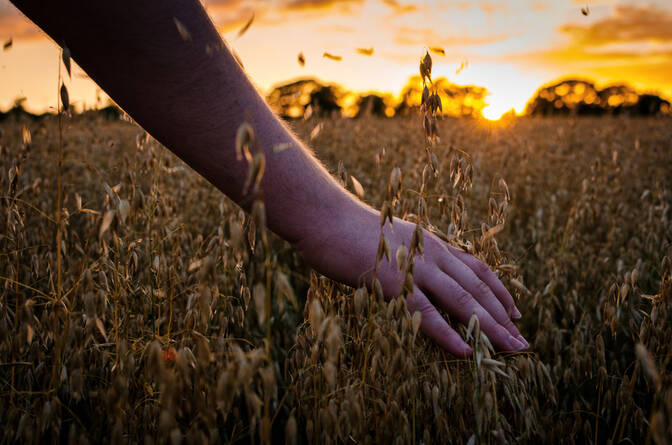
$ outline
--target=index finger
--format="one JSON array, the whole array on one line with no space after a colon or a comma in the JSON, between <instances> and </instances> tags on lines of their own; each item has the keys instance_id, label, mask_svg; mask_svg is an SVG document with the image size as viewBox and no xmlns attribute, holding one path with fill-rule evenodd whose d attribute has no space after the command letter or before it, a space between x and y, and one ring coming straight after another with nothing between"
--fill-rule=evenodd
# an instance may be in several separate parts
<instances>
[{"instance_id":1,"label":"index finger","mask_svg":"<svg viewBox=\"0 0 672 445\"><path fill-rule=\"evenodd\" d=\"M512 296L497 277L495 273L484 263L469 254L451 246L448 247L451 253L471 269L484 283L490 287L494 294L505 308L510 318L516 320L520 319L522 315L516 306Z\"/></svg>"}]
</instances>

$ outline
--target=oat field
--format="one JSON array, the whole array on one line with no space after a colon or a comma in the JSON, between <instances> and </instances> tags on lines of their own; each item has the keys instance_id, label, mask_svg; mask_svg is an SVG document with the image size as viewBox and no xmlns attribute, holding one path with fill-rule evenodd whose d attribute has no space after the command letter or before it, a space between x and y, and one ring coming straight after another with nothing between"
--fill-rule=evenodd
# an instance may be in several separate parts
<instances>
[{"instance_id":1,"label":"oat field","mask_svg":"<svg viewBox=\"0 0 672 445\"><path fill-rule=\"evenodd\" d=\"M396 217L428 221L449 240L487 261L515 296L523 317L519 327L532 346L526 354L495 353L476 323L459 329L477 353L468 361L453 358L423 337L401 298L385 302L373 291L345 287L311 271L288 244L271 234L134 124L91 115L63 117L60 143L58 117L37 121L8 119L0 124L0 437L3 443L311 443L315 444L672 443L672 119L668 118L524 118L494 123L477 120L439 120L433 157L426 150L421 116L392 119L313 119L289 123L336 177L374 207L388 206ZM60 177L62 212L57 214Z\"/></svg>"}]
</instances>

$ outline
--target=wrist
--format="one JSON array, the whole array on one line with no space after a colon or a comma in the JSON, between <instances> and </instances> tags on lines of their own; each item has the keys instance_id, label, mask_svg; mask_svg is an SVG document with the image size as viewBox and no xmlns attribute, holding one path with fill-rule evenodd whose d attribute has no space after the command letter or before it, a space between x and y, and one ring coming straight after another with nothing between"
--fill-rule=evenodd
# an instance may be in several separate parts
<instances>
[{"instance_id":1,"label":"wrist","mask_svg":"<svg viewBox=\"0 0 672 445\"><path fill-rule=\"evenodd\" d=\"M306 219L313 225L306 227L301 237L294 246L311 266L330 278L355 287L359 286L367 282L373 268L379 235L379 213L358 201L344 190L345 200L342 196L318 210L313 216Z\"/></svg>"}]
</instances>

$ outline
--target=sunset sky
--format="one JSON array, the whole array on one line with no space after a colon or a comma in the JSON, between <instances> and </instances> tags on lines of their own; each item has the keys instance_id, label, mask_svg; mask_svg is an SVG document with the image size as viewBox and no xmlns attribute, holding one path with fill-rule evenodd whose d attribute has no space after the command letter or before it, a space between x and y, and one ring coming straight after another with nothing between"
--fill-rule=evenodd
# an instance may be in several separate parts
<instances>
[{"instance_id":1,"label":"sunset sky","mask_svg":"<svg viewBox=\"0 0 672 445\"><path fill-rule=\"evenodd\" d=\"M274 85L297 77L314 76L326 82L335 82L355 91L373 90L398 94L410 75L417 74L418 61L427 46L440 46L446 50L446 56L434 55L434 76L447 76L452 83L484 85L491 93L485 115L496 116L512 108L520 112L539 86L563 77L578 77L596 81L601 85L624 82L642 91L656 92L669 100L672 96L672 2L664 0L646 2L632 1L515 0L503 1L313 0L206 0L204 5L223 36L240 56L251 79L265 93ZM17 97L26 97L25 107L33 111L44 111L56 105L58 49L37 27L24 18L8 0L0 0L0 43L13 38L12 48L0 52L0 110L8 109ZM97 87L77 68L70 86L71 103L93 107L96 103ZM236 32L255 13L255 19L250 29L239 39ZM356 48L374 48L373 56L357 55ZM340 62L322 58L324 51L343 57ZM304 68L296 62L299 51L306 55ZM465 61L469 65L457 75L456 70ZM585 17L580 10L588 5L590 13Z\"/></svg>"}]
</instances>

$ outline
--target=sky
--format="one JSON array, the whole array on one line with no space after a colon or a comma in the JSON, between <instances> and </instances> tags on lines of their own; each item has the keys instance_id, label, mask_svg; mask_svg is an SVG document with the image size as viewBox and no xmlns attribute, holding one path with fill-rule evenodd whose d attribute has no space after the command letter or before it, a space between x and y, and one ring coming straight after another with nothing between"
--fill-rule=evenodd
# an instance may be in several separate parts
<instances>
[{"instance_id":1,"label":"sky","mask_svg":"<svg viewBox=\"0 0 672 445\"><path fill-rule=\"evenodd\" d=\"M242 59L246 71L263 94L274 86L301 77L315 77L325 82L338 83L351 90L399 93L410 76L417 73L419 60L428 47L442 47L446 56L434 55L434 77L446 77L456 84L485 86L491 92L484 115L494 118L513 108L519 113L540 86L562 78L580 78L597 82L598 86L625 83L643 92L653 92L672 99L672 2L665 0L642 1L512 0L438 1L416 0L204 0L204 6L224 38ZM0 52L0 110L9 109L17 97L25 97L24 107L34 112L51 111L56 105L58 90L58 47L7 0L0 0L0 44L12 39L12 47ZM105 103L106 95L76 66L69 89L72 103L79 109ZM254 22L240 38L238 32L254 14ZM341 62L323 58L324 52L341 56ZM359 54L356 48L374 48L371 56ZM296 62L300 51L305 56L305 67ZM587 8L589 15L582 14L581 8Z\"/></svg>"}]
</instances>

